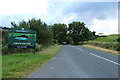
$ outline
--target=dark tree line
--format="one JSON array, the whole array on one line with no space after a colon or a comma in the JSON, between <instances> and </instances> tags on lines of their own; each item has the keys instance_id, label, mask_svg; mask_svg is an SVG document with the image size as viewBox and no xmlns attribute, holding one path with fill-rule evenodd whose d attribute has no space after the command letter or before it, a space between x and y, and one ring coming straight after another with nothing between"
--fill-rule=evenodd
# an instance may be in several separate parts
<instances>
[{"instance_id":1,"label":"dark tree line","mask_svg":"<svg viewBox=\"0 0 120 80\"><path fill-rule=\"evenodd\" d=\"M69 44L79 44L79 42L83 41L92 40L90 39L95 39L96 37L95 32L91 32L88 28L85 27L85 23L83 22L73 22L69 24L68 23L68 28L66 24L59 24L61 23L52 25L52 30L54 35L54 39L57 40L58 40L58 41L61 45L63 42L67 42Z\"/></svg>"},{"instance_id":2,"label":"dark tree line","mask_svg":"<svg viewBox=\"0 0 120 80\"><path fill-rule=\"evenodd\" d=\"M27 21L23 21L25 20L20 21L19 24L14 23L16 22L11 22L12 27L11 29L22 27L31 29L37 31L37 39L36 39L38 44L41 44L46 46L52 44L56 43L60 44L64 44L62 43L65 42L68 44L79 44L79 42L84 41L91 40L89 39L94 39L96 37L95 32L92 32L86 27L84 22L73 22L68 24L68 27L66 24L56 23L58 24L48 25L46 23L41 21L41 19L36 19L34 18ZM3 34L5 34L4 32Z\"/></svg>"}]
</instances>

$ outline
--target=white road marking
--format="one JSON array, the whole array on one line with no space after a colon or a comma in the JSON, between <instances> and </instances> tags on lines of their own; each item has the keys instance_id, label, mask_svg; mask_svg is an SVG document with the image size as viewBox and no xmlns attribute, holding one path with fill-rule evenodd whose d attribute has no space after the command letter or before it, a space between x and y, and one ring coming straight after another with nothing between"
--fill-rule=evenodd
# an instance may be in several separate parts
<instances>
[{"instance_id":1,"label":"white road marking","mask_svg":"<svg viewBox=\"0 0 120 80\"><path fill-rule=\"evenodd\" d=\"M79 50L84 51L83 49L77 47L73 47Z\"/></svg>"},{"instance_id":2,"label":"white road marking","mask_svg":"<svg viewBox=\"0 0 120 80\"><path fill-rule=\"evenodd\" d=\"M78 48L76 47L76 49L80 49Z\"/></svg>"},{"instance_id":3,"label":"white road marking","mask_svg":"<svg viewBox=\"0 0 120 80\"><path fill-rule=\"evenodd\" d=\"M81 49L79 50L83 51L85 50Z\"/></svg>"},{"instance_id":4,"label":"white road marking","mask_svg":"<svg viewBox=\"0 0 120 80\"><path fill-rule=\"evenodd\" d=\"M53 67L50 67L50 69L53 69Z\"/></svg>"},{"instance_id":5,"label":"white road marking","mask_svg":"<svg viewBox=\"0 0 120 80\"><path fill-rule=\"evenodd\" d=\"M100 56L96 55L92 53L88 53L90 54L97 57L107 61L113 63L117 65L120 65L119 63L113 61Z\"/></svg>"}]
</instances>

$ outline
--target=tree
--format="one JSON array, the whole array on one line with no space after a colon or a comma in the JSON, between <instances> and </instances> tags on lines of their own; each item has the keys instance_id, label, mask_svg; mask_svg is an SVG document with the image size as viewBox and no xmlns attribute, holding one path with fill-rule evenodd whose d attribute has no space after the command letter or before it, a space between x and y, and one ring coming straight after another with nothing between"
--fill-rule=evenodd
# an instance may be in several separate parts
<instances>
[{"instance_id":1,"label":"tree","mask_svg":"<svg viewBox=\"0 0 120 80\"><path fill-rule=\"evenodd\" d=\"M73 41L72 37L67 35L66 38L67 45L68 44L73 44Z\"/></svg>"},{"instance_id":2,"label":"tree","mask_svg":"<svg viewBox=\"0 0 120 80\"><path fill-rule=\"evenodd\" d=\"M67 29L67 25L66 24L62 24L58 23L60 24L53 24L52 26L53 36L56 41L57 39L59 43L62 44L65 40L66 42Z\"/></svg>"},{"instance_id":3,"label":"tree","mask_svg":"<svg viewBox=\"0 0 120 80\"><path fill-rule=\"evenodd\" d=\"M96 33L94 30L93 32L92 32L94 36L96 36L95 32Z\"/></svg>"},{"instance_id":4,"label":"tree","mask_svg":"<svg viewBox=\"0 0 120 80\"><path fill-rule=\"evenodd\" d=\"M11 22L11 24L13 27L14 28L20 27L14 22Z\"/></svg>"},{"instance_id":5,"label":"tree","mask_svg":"<svg viewBox=\"0 0 120 80\"><path fill-rule=\"evenodd\" d=\"M89 31L89 29L85 27L85 23L83 22L73 22L67 25L69 25L69 30L68 28L69 34L72 38L74 43L75 44L79 44L80 41L85 41L93 38L93 35L91 31Z\"/></svg>"}]
</instances>

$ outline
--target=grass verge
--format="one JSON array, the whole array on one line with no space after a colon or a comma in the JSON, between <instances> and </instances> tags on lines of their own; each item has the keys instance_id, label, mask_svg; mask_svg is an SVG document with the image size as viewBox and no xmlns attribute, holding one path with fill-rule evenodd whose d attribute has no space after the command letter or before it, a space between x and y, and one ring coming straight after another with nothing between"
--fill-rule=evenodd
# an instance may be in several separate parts
<instances>
[{"instance_id":1,"label":"grass verge","mask_svg":"<svg viewBox=\"0 0 120 80\"><path fill-rule=\"evenodd\" d=\"M81 43L84 45L84 44L87 45L85 44L90 45L91 45L99 47L108 49L113 50L118 50L118 43L116 42L103 42L91 41L86 41Z\"/></svg>"},{"instance_id":2,"label":"grass verge","mask_svg":"<svg viewBox=\"0 0 120 80\"><path fill-rule=\"evenodd\" d=\"M59 45L55 45L51 46L45 49L41 52L37 52L35 56L33 53L30 53L18 54L6 55L2 56L2 68L3 66L2 71L2 78L24 78L29 74L36 70L41 66L47 62L49 60L53 58L54 55L55 57L55 54L59 51L60 47Z\"/></svg>"},{"instance_id":3,"label":"grass verge","mask_svg":"<svg viewBox=\"0 0 120 80\"><path fill-rule=\"evenodd\" d=\"M87 45L89 44L85 45L79 45L81 46L89 48L94 49L108 53L115 55L116 55L120 56L119 52L117 51L112 50L99 47L91 45Z\"/></svg>"}]
</instances>

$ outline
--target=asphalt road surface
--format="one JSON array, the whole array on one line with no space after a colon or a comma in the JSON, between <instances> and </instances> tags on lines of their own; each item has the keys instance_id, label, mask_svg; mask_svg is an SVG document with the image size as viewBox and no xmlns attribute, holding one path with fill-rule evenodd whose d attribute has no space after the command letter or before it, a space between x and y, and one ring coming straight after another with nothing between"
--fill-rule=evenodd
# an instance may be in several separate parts
<instances>
[{"instance_id":1,"label":"asphalt road surface","mask_svg":"<svg viewBox=\"0 0 120 80\"><path fill-rule=\"evenodd\" d=\"M29 78L118 78L119 74L118 73L118 66L120 66L120 64L118 62L118 56L103 52L96 50L78 46L64 45L61 48L61 49L57 55L51 60L46 64L39 68L39 69L28 76L26 77Z\"/></svg>"}]
</instances>

